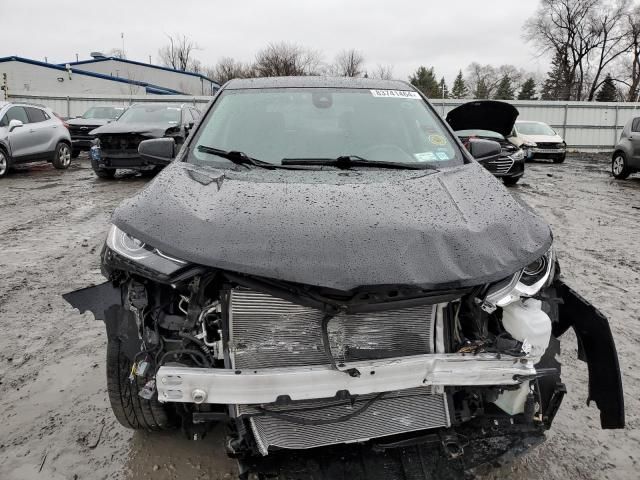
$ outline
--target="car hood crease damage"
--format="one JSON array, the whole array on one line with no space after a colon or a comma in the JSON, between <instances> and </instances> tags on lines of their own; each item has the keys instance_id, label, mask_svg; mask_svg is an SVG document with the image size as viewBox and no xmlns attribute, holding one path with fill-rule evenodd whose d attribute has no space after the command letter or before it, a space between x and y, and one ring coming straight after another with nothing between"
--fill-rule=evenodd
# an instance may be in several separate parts
<instances>
[{"instance_id":1,"label":"car hood crease damage","mask_svg":"<svg viewBox=\"0 0 640 480\"><path fill-rule=\"evenodd\" d=\"M224 182L205 183L194 180L192 170L200 168L174 162L170 174L159 177L136 196L123 203L114 213L113 222L122 230L170 255L197 264L240 273L347 291L357 287L379 285L409 285L432 289L466 287L503 279L544 254L552 243L551 231L544 221L523 204L519 203L477 163L437 173L412 173L390 180L373 171L359 171L357 176L341 176L334 171L286 173L286 182L279 178L280 172L253 171L246 173L226 171Z\"/></svg>"}]
</instances>

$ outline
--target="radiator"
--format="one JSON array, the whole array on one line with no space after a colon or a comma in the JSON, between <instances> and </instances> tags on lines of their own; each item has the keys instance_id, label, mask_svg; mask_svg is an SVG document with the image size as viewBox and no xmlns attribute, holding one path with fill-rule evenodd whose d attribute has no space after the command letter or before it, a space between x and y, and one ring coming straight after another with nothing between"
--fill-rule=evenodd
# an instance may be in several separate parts
<instances>
[{"instance_id":1,"label":"radiator","mask_svg":"<svg viewBox=\"0 0 640 480\"><path fill-rule=\"evenodd\" d=\"M354 403L349 400L327 399L299 402L287 405L264 405L267 413L256 406L237 405L237 414L247 417L261 453L266 456L270 448L305 449L335 444L356 442L414 431L450 426L446 395L426 387L385 393L378 397L360 414L339 422L320 425L303 425L271 414L275 412L299 419L336 419L356 411L377 395L359 396ZM229 350L232 368L240 369L326 365L330 363L322 342L322 330L323 312L262 293L239 288L233 290L229 298ZM425 305L395 310L350 315L340 314L329 320L327 331L332 354L336 362L352 360L379 359L433 353L437 305Z\"/></svg>"}]
</instances>

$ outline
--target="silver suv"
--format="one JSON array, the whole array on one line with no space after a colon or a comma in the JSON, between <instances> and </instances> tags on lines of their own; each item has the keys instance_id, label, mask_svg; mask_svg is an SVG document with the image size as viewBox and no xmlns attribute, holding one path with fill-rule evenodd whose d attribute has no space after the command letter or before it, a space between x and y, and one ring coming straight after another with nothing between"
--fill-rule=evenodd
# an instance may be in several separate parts
<instances>
[{"instance_id":1,"label":"silver suv","mask_svg":"<svg viewBox=\"0 0 640 480\"><path fill-rule=\"evenodd\" d=\"M5 176L12 165L46 160L52 163L56 169L65 169L69 167L71 159L71 141L69 132L63 121L57 117L53 111L46 107L24 104L19 104L0 102L0 178Z\"/></svg>"},{"instance_id":2,"label":"silver suv","mask_svg":"<svg viewBox=\"0 0 640 480\"><path fill-rule=\"evenodd\" d=\"M640 171L640 117L635 117L627 122L615 147L612 157L612 174L617 179L625 179L631 174Z\"/></svg>"}]
</instances>

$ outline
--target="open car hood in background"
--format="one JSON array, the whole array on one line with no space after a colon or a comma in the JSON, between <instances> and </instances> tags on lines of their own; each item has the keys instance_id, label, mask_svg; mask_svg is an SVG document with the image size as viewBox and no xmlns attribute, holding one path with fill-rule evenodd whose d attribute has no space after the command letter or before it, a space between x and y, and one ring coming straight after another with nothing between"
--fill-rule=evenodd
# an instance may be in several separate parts
<instances>
[{"instance_id":1,"label":"open car hood in background","mask_svg":"<svg viewBox=\"0 0 640 480\"><path fill-rule=\"evenodd\" d=\"M363 286L403 285L434 289L474 286L503 279L537 259L549 249L552 239L549 226L527 206L520 203L479 164L473 163L437 172L429 171L364 169L347 171L227 170L207 168L175 161L134 197L124 201L114 212L113 223L122 230L169 255L197 264L250 275L346 291Z\"/></svg>"},{"instance_id":2,"label":"open car hood in background","mask_svg":"<svg viewBox=\"0 0 640 480\"><path fill-rule=\"evenodd\" d=\"M454 131L477 129L494 131L508 137L512 131L519 112L514 106L508 103L494 100L480 100L466 103L455 108L447 114L446 119Z\"/></svg>"}]
</instances>

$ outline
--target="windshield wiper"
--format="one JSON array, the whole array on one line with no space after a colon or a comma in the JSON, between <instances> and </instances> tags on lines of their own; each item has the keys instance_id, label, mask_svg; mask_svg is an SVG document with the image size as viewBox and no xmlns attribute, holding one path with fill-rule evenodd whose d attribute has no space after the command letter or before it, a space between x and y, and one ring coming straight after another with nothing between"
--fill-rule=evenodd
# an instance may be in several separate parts
<instances>
[{"instance_id":1,"label":"windshield wiper","mask_svg":"<svg viewBox=\"0 0 640 480\"><path fill-rule=\"evenodd\" d=\"M282 158L282 165L306 165L329 166L334 166L341 169L347 169L358 166L378 168L424 170L426 169L440 171L434 166L427 163L406 163L386 161L381 161L369 160L356 155L344 155L336 158Z\"/></svg>"},{"instance_id":2,"label":"windshield wiper","mask_svg":"<svg viewBox=\"0 0 640 480\"><path fill-rule=\"evenodd\" d=\"M220 149L203 145L197 145L197 151L218 156L226 159L237 165L250 165L264 168L273 169L277 168L279 166L249 156L242 152L238 151L227 151Z\"/></svg>"}]
</instances>

